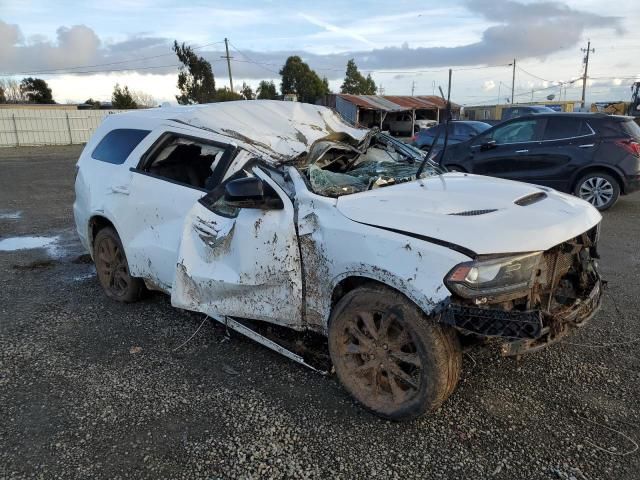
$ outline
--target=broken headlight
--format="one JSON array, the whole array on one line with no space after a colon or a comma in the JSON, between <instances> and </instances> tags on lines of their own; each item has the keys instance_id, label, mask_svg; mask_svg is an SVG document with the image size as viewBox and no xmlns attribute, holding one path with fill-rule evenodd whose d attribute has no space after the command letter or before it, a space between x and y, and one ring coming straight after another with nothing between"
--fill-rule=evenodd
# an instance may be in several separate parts
<instances>
[{"instance_id":1,"label":"broken headlight","mask_svg":"<svg viewBox=\"0 0 640 480\"><path fill-rule=\"evenodd\" d=\"M542 257L542 251L512 256L483 259L462 263L453 268L445 278L445 283L450 291L462 297L475 299L480 297L505 295L530 289L538 269L538 265Z\"/></svg>"}]
</instances>

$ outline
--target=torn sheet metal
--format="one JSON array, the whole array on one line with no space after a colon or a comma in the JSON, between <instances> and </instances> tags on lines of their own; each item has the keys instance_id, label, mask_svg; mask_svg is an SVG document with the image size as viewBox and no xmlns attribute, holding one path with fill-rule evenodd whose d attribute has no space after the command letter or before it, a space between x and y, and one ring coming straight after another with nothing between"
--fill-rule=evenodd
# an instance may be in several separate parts
<instances>
[{"instance_id":1,"label":"torn sheet metal","mask_svg":"<svg viewBox=\"0 0 640 480\"><path fill-rule=\"evenodd\" d=\"M302 284L299 249L297 243L293 207L290 201L284 196L284 208L279 210L240 209L235 217L215 213L198 202L187 216L184 226L178 257L178 267L171 293L172 305L205 313L211 316L229 316L262 320L297 329L302 329ZM277 189L276 184L265 174L255 169L256 174Z\"/></svg>"}]
</instances>

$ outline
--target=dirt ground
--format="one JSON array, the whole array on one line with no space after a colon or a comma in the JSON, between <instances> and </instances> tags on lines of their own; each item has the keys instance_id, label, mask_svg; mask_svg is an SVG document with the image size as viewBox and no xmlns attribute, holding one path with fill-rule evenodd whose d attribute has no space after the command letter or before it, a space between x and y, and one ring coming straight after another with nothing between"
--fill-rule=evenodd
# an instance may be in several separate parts
<instances>
[{"instance_id":1,"label":"dirt ground","mask_svg":"<svg viewBox=\"0 0 640 480\"><path fill-rule=\"evenodd\" d=\"M609 284L604 307L591 323L564 342L518 362L500 357L497 348L475 348L464 355L464 368L458 389L439 411L412 423L393 423L376 418L354 403L333 377L323 377L235 334L226 339L223 331L208 320L190 343L174 352L201 324L202 316L172 309L168 298L157 293L136 304L124 305L109 300L101 293L92 264L77 258L82 252L75 236L72 214L74 166L80 147L0 149L0 240L19 235L57 236L57 243L47 248L0 253L0 478L354 478L637 479L640 468L640 411L640 276L640 194L622 199L604 218L601 245L601 269Z\"/></svg>"}]
</instances>

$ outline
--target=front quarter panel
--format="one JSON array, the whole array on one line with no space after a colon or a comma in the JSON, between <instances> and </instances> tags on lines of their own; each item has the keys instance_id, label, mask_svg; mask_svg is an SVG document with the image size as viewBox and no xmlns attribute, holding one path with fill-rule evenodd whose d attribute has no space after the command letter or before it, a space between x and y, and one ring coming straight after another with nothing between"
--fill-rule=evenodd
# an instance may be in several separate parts
<instances>
[{"instance_id":1,"label":"front quarter panel","mask_svg":"<svg viewBox=\"0 0 640 480\"><path fill-rule=\"evenodd\" d=\"M309 191L297 170L290 168L290 174L296 188L296 205L298 217L298 229L304 276L307 327L326 334L332 306L332 295L337 285L347 277L369 278L387 285L403 293L427 314L432 313L436 306L450 295L443 282L445 276L456 264L470 260L467 256L444 247L397 233L352 221L335 209L336 199L319 196Z\"/></svg>"}]
</instances>

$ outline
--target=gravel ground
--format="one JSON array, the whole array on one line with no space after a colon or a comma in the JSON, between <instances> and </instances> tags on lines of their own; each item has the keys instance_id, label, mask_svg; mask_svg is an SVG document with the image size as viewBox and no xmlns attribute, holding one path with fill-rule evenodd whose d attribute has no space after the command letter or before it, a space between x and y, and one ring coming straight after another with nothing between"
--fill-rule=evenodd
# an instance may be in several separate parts
<instances>
[{"instance_id":1,"label":"gravel ground","mask_svg":"<svg viewBox=\"0 0 640 480\"><path fill-rule=\"evenodd\" d=\"M192 341L176 352L172 351L199 327L203 317L171 308L169 299L159 293L133 305L120 305L103 296L92 265L78 258L82 252L74 234L72 214L74 165L80 147L0 149L0 239L20 235L58 236L58 248L0 252L0 478L359 478L638 479L640 451L629 453L640 440L640 347L638 272L640 268L640 194L623 199L604 218L601 247L603 276L610 282L604 307L591 323L563 343L517 361L500 357L496 348L476 348L466 353L462 379L456 391L439 411L412 423L397 424L376 418L354 403L333 377L323 377L235 334L228 340L220 328L207 321Z\"/></svg>"}]
</instances>

